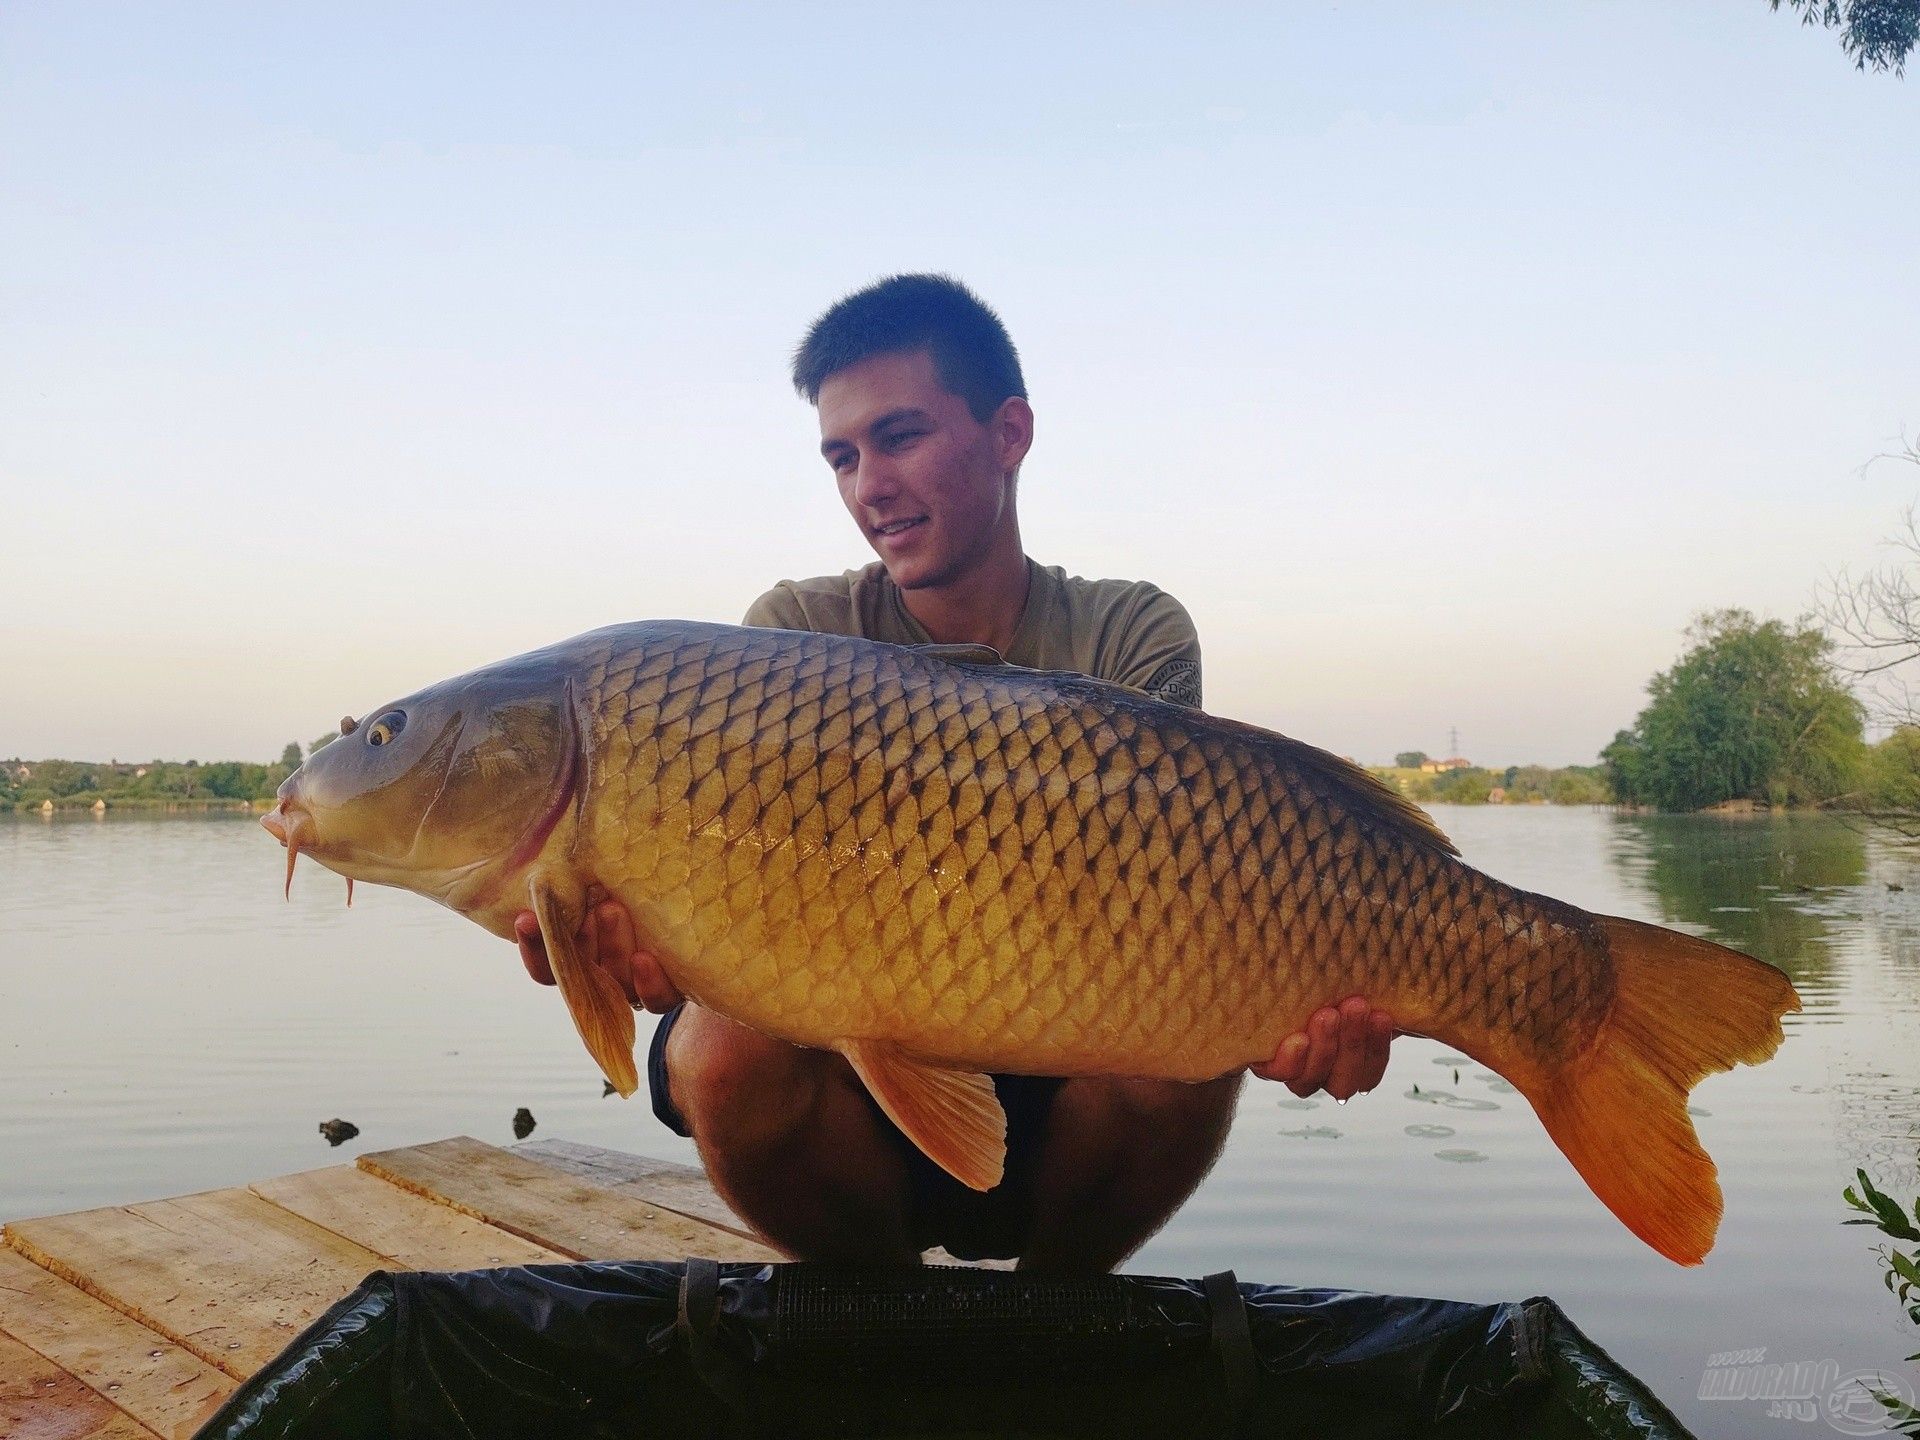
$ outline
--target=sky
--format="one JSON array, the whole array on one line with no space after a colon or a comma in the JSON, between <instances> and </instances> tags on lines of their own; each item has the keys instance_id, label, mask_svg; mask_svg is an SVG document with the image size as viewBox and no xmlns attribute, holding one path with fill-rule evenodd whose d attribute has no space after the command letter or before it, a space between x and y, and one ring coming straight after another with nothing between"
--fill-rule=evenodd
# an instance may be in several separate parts
<instances>
[{"instance_id":1,"label":"sky","mask_svg":"<svg viewBox=\"0 0 1920 1440\"><path fill-rule=\"evenodd\" d=\"M1028 553L1077 574L1151 579L1184 601L1202 634L1207 707L1370 761L1449 743L1480 763L1585 763L1632 718L1696 612L1733 605L1791 618L1837 570L1881 563L1920 468L1873 458L1920 432L1920 81L1856 73L1832 36L1754 1L1439 5L1332 5L8 5L0 10L0 757L264 759L427 682L609 621L660 616L731 620L776 579L842 571L872 558L841 507L784 364L806 323L836 297L889 272L947 270L997 307L1021 351L1039 424L1020 490Z\"/></svg>"}]
</instances>

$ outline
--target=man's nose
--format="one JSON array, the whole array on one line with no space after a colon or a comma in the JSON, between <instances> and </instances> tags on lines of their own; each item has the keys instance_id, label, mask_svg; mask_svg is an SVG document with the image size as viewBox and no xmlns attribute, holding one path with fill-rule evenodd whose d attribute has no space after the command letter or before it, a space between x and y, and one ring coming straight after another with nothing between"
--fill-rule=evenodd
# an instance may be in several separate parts
<instances>
[{"instance_id":1,"label":"man's nose","mask_svg":"<svg viewBox=\"0 0 1920 1440\"><path fill-rule=\"evenodd\" d=\"M897 495L900 487L897 469L887 457L863 457L854 476L853 497L857 503L866 506L877 506Z\"/></svg>"}]
</instances>

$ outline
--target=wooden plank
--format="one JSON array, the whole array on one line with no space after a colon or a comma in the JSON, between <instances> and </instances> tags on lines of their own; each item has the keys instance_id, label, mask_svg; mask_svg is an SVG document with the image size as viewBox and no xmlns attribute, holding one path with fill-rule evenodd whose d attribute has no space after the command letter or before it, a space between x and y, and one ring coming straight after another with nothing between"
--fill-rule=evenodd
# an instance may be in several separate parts
<instances>
[{"instance_id":1,"label":"wooden plank","mask_svg":"<svg viewBox=\"0 0 1920 1440\"><path fill-rule=\"evenodd\" d=\"M0 1435L10 1440L159 1440L154 1434L88 1386L14 1338L0 1332Z\"/></svg>"},{"instance_id":2,"label":"wooden plank","mask_svg":"<svg viewBox=\"0 0 1920 1440\"><path fill-rule=\"evenodd\" d=\"M650 1203L731 1231L748 1239L756 1238L750 1228L719 1195L702 1169L670 1161L555 1138L521 1142L513 1147L513 1152L611 1189L622 1191Z\"/></svg>"},{"instance_id":3,"label":"wooden plank","mask_svg":"<svg viewBox=\"0 0 1920 1440\"><path fill-rule=\"evenodd\" d=\"M24 1255L239 1380L253 1373L369 1272L385 1267L382 1257L243 1190L236 1189L13 1223L5 1229L8 1242Z\"/></svg>"},{"instance_id":4,"label":"wooden plank","mask_svg":"<svg viewBox=\"0 0 1920 1440\"><path fill-rule=\"evenodd\" d=\"M0 1328L108 1398L128 1414L162 1436L187 1438L236 1386L234 1380L167 1339L14 1252L0 1248Z\"/></svg>"},{"instance_id":5,"label":"wooden plank","mask_svg":"<svg viewBox=\"0 0 1920 1440\"><path fill-rule=\"evenodd\" d=\"M255 1183L249 1188L258 1196L333 1233L381 1255L401 1270L458 1270L560 1262L572 1258L399 1187L355 1166L345 1164Z\"/></svg>"},{"instance_id":6,"label":"wooden plank","mask_svg":"<svg viewBox=\"0 0 1920 1440\"><path fill-rule=\"evenodd\" d=\"M512 1151L595 1183L730 1230L751 1239L754 1233L720 1196L702 1169L660 1159L556 1138L520 1142ZM923 1252L923 1262L930 1265L996 1269L1015 1269L1014 1260L961 1261L938 1246Z\"/></svg>"},{"instance_id":7,"label":"wooden plank","mask_svg":"<svg viewBox=\"0 0 1920 1440\"><path fill-rule=\"evenodd\" d=\"M356 1163L379 1177L577 1259L680 1259L694 1254L724 1260L776 1260L782 1257L768 1247L729 1231L593 1184L513 1153L464 1136L429 1144L361 1155Z\"/></svg>"}]
</instances>

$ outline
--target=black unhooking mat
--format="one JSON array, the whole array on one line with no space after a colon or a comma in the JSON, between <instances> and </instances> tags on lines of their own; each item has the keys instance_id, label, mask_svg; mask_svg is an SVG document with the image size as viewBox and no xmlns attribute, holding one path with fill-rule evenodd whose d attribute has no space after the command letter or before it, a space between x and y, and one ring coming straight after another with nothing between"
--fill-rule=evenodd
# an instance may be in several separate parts
<instances>
[{"instance_id":1,"label":"black unhooking mat","mask_svg":"<svg viewBox=\"0 0 1920 1440\"><path fill-rule=\"evenodd\" d=\"M375 1273L246 1383L198 1433L202 1440L452 1440L638 1440L642 1437L821 1436L1221 1437L1685 1437L1673 1415L1544 1299L1488 1305L1237 1283L1229 1273L1198 1281L1131 1276L1055 1281L969 1268L887 1272L694 1260L557 1265L452 1273Z\"/></svg>"}]
</instances>

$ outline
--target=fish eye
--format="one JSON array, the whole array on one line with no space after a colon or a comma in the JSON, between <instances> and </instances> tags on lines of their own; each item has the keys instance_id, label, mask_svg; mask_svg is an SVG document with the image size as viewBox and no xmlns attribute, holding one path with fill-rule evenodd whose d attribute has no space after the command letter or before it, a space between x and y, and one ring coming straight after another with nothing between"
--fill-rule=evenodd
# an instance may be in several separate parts
<instances>
[{"instance_id":1,"label":"fish eye","mask_svg":"<svg viewBox=\"0 0 1920 1440\"><path fill-rule=\"evenodd\" d=\"M379 746L387 744L404 729L406 716L403 711L393 710L381 716L366 727L367 740L370 745Z\"/></svg>"}]
</instances>

